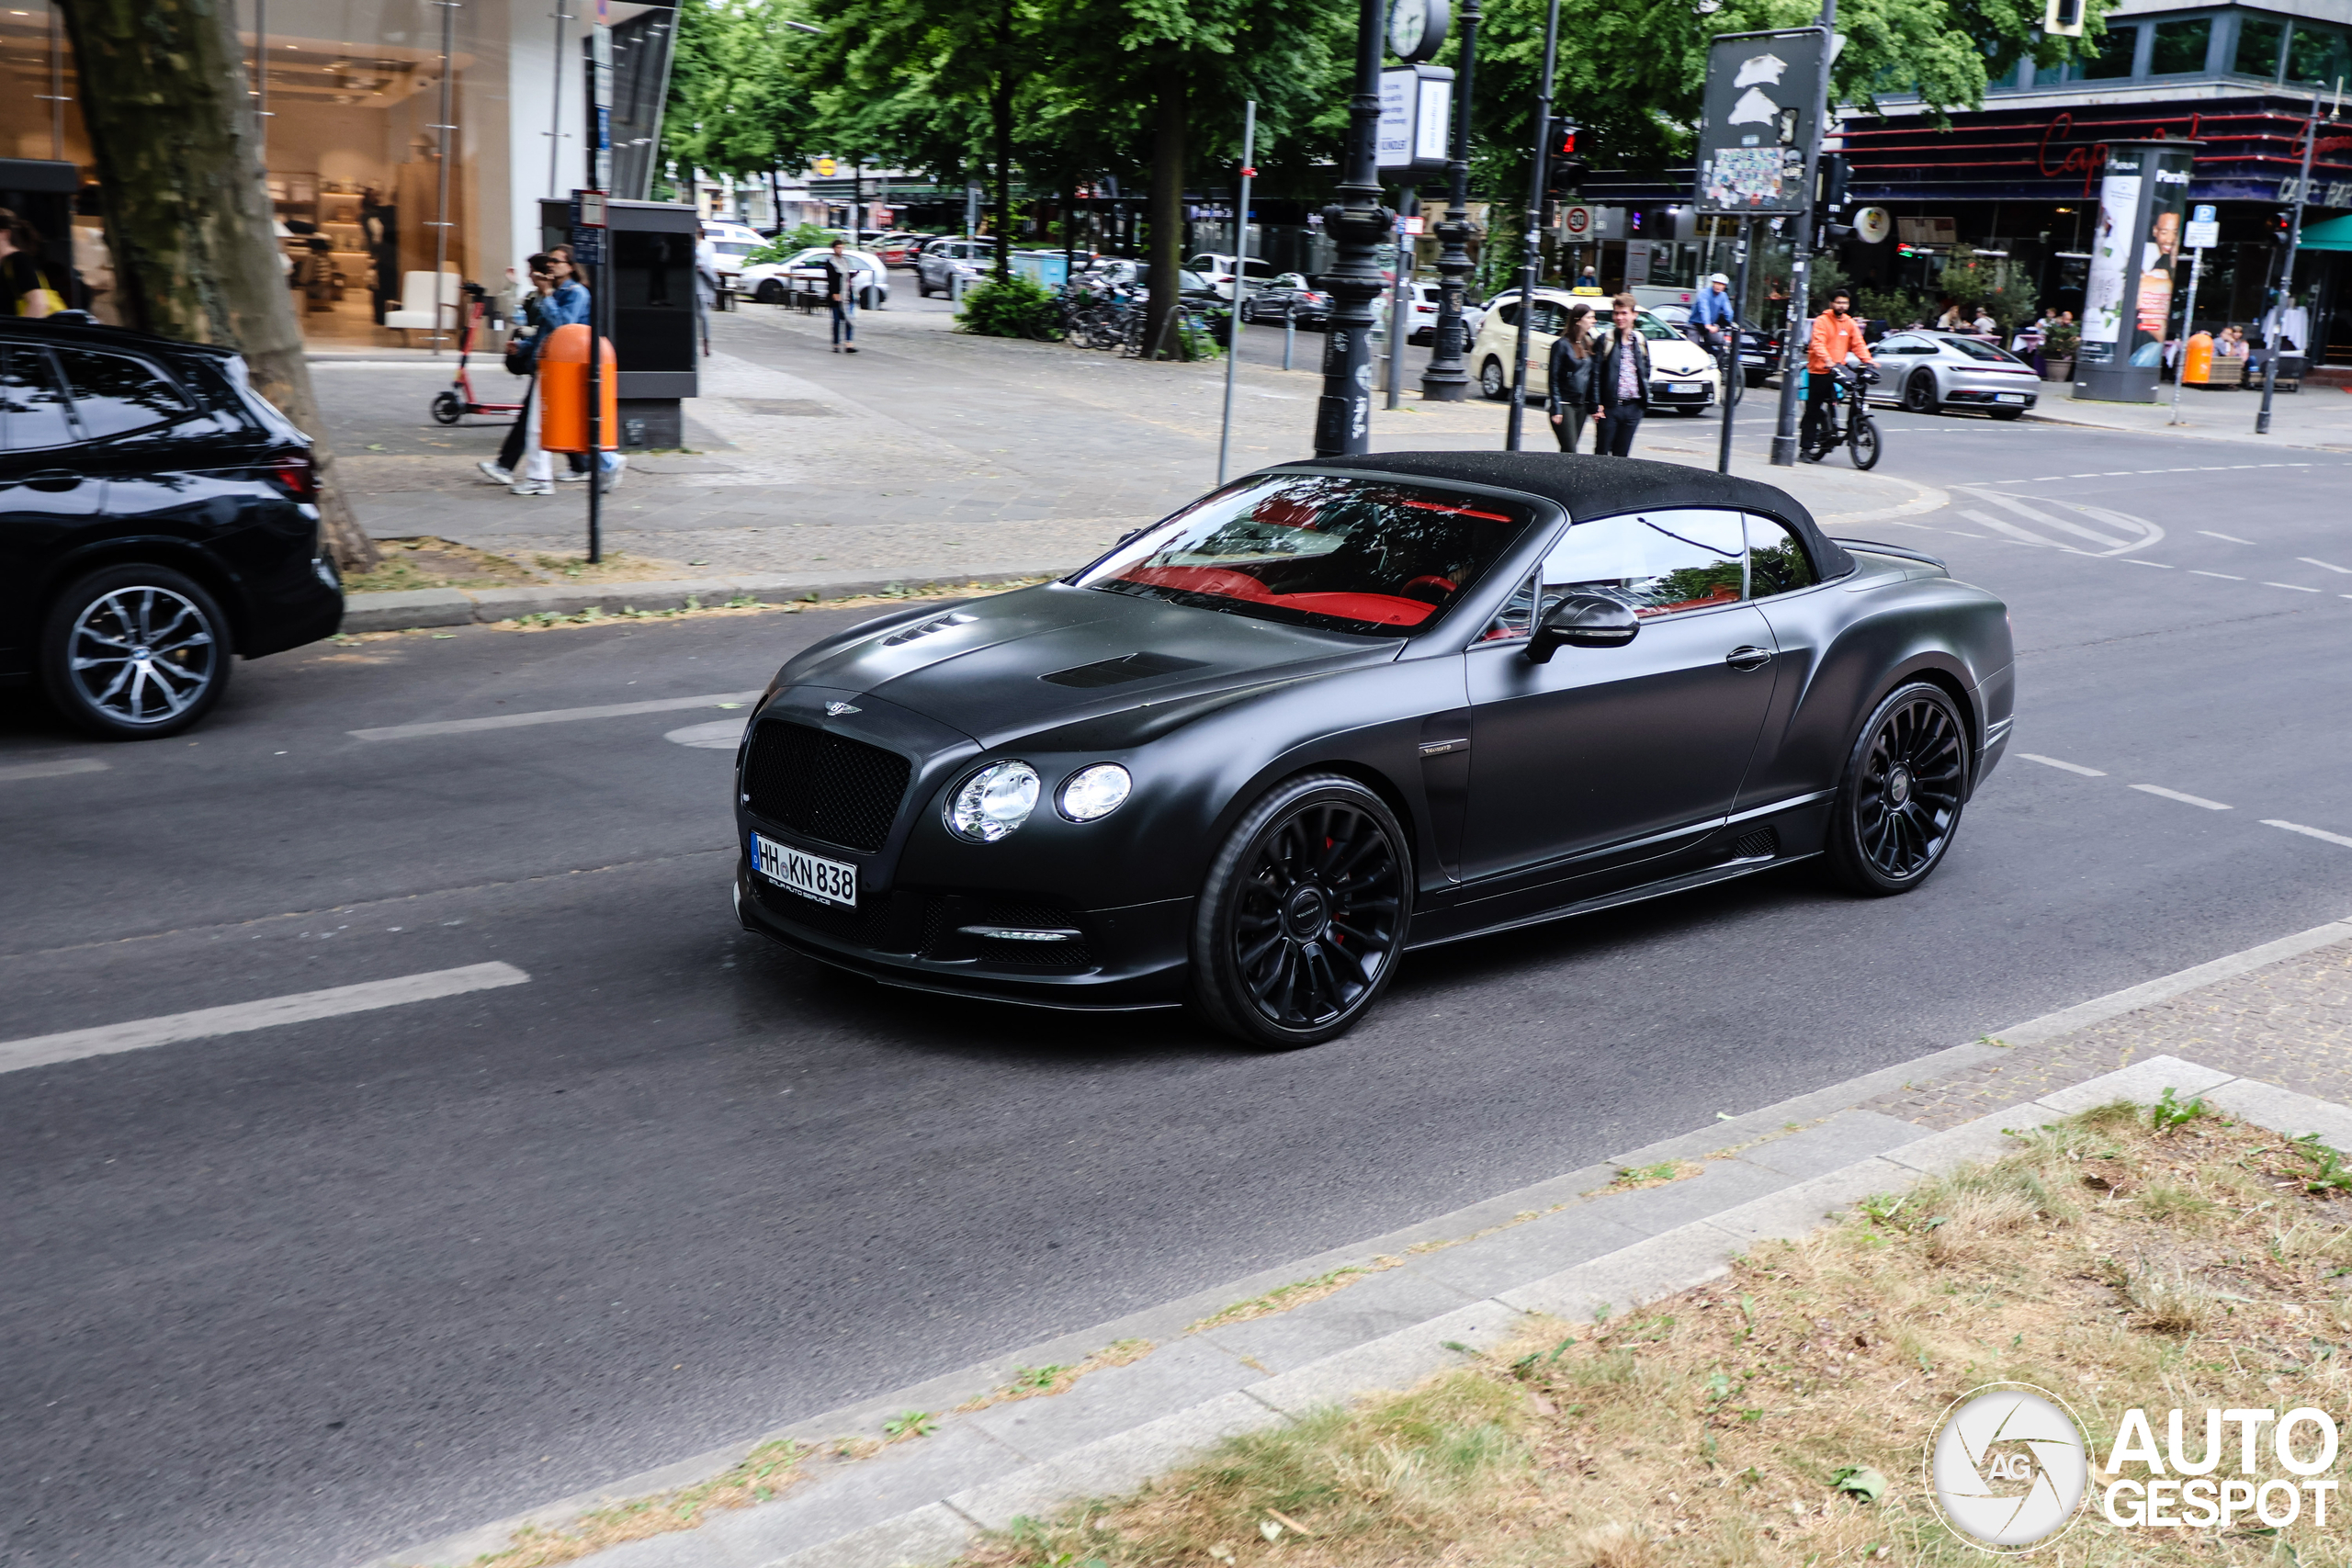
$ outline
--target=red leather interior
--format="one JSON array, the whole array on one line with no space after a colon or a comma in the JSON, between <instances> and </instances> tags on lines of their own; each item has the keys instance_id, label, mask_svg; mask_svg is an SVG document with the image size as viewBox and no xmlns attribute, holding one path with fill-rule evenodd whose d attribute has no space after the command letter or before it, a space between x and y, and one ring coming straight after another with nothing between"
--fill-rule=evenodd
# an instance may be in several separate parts
<instances>
[{"instance_id":1,"label":"red leather interior","mask_svg":"<svg viewBox=\"0 0 2352 1568\"><path fill-rule=\"evenodd\" d=\"M1269 602L1312 613L1380 624L1414 626L1431 615L1436 606L1409 599L1374 592L1329 592L1271 596Z\"/></svg>"}]
</instances>

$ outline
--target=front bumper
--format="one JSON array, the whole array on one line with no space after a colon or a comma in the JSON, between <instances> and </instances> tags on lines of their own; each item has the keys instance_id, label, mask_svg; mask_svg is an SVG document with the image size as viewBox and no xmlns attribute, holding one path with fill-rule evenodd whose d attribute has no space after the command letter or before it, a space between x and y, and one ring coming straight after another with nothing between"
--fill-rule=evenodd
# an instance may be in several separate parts
<instances>
[{"instance_id":1,"label":"front bumper","mask_svg":"<svg viewBox=\"0 0 2352 1568\"><path fill-rule=\"evenodd\" d=\"M1713 378L1677 377L1653 377L1649 390L1648 406L1654 408L1705 407L1713 403L1716 397Z\"/></svg>"},{"instance_id":2,"label":"front bumper","mask_svg":"<svg viewBox=\"0 0 2352 1568\"><path fill-rule=\"evenodd\" d=\"M743 928L817 960L896 986L1023 1004L1087 1010L1136 1010L1180 1006L1186 998L1193 900L1188 897L1096 910L1041 909L1035 900L995 890L927 890L901 887L870 896L854 911L817 902L767 880L742 860L737 868L734 903ZM1073 926L1082 934L1075 942L1031 944L975 936L961 929L971 925Z\"/></svg>"}]
</instances>

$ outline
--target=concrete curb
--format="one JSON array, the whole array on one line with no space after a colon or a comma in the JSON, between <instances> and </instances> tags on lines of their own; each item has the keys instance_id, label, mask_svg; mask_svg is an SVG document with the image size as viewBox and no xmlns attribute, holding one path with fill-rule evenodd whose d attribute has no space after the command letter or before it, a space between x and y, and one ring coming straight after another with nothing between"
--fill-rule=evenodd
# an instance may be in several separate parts
<instances>
[{"instance_id":1,"label":"concrete curb","mask_svg":"<svg viewBox=\"0 0 2352 1568\"><path fill-rule=\"evenodd\" d=\"M1937 1134L1853 1108L1894 1089L2000 1056L2009 1045L2046 1040L2352 936L2346 919L2023 1022L1987 1038L1873 1072L1380 1236L1284 1264L1209 1291L1026 1348L370 1562L366 1568L464 1562L502 1549L518 1528L552 1526L597 1506L696 1483L725 1471L759 1444L788 1438L813 1444L876 1430L888 1416L910 1409L946 1411L1004 1382L1016 1367L1073 1363L1117 1339L1149 1338L1161 1348L1135 1365L1096 1372L1063 1394L945 1418L936 1435L850 1465L820 1461L813 1478L777 1502L711 1517L699 1529L616 1547L588 1559L603 1568L864 1568L953 1559L978 1528L995 1528L1080 1497L1126 1490L1227 1436L1373 1391L1404 1386L1460 1359L1446 1342L1478 1350L1510 1337L1529 1312L1585 1318L1600 1305L1636 1307L1712 1280L1758 1240L1804 1235L1849 1203L2003 1151L2003 1131L2120 1097L2151 1101L2167 1086L2283 1132L2314 1132L2352 1147L2352 1110L2162 1055ZM1383 1269L1329 1298L1272 1316L1188 1336L1187 1325L1235 1302L1374 1258ZM1596 1194L1621 1168L1713 1156L1701 1176L1660 1188Z\"/></svg>"},{"instance_id":2,"label":"concrete curb","mask_svg":"<svg viewBox=\"0 0 2352 1568\"><path fill-rule=\"evenodd\" d=\"M680 609L692 598L710 608L741 595L771 604L846 598L904 590L970 586L985 588L1067 572L1073 563L1061 559L1051 563L1015 563L951 572L934 569L882 574L870 569L786 576L730 576L661 581L594 587L560 585L468 590L440 589L347 594L342 629L346 632L383 631L492 623L533 614L577 614L593 607L610 613Z\"/></svg>"},{"instance_id":3,"label":"concrete curb","mask_svg":"<svg viewBox=\"0 0 2352 1568\"><path fill-rule=\"evenodd\" d=\"M2297 438L2276 428L2267 435L2256 434L2251 428L2255 404L2248 403L2245 429L2233 434L2193 425L2174 426L2167 424L2145 429L2062 413L2046 413L2039 406L2023 416L2024 420L2119 434L2165 436L2215 442L2256 445L2332 452L2352 451L2352 439Z\"/></svg>"}]
</instances>

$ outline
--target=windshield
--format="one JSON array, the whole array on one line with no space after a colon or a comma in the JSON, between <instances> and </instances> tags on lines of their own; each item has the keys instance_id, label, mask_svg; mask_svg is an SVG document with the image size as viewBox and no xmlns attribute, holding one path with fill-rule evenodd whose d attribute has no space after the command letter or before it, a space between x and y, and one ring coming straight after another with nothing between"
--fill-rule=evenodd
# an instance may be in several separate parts
<instances>
[{"instance_id":1,"label":"windshield","mask_svg":"<svg viewBox=\"0 0 2352 1568\"><path fill-rule=\"evenodd\" d=\"M1105 558L1077 579L1081 587L1167 600L1205 609L1366 636L1403 637L1433 623L1503 555L1533 520L1528 507L1428 484L1332 476L1275 475L1247 481L1208 497Z\"/></svg>"}]
</instances>

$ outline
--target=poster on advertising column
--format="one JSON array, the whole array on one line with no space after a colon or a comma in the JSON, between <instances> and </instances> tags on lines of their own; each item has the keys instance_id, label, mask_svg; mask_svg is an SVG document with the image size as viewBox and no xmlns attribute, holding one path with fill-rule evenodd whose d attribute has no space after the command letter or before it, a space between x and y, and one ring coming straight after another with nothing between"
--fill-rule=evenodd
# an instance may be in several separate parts
<instances>
[{"instance_id":1,"label":"poster on advertising column","mask_svg":"<svg viewBox=\"0 0 2352 1568\"><path fill-rule=\"evenodd\" d=\"M2153 401L2157 395L2178 269L2183 263L2182 231L2196 143L2174 141L2109 143L2087 276L2077 367L2078 396L2109 400Z\"/></svg>"}]
</instances>

